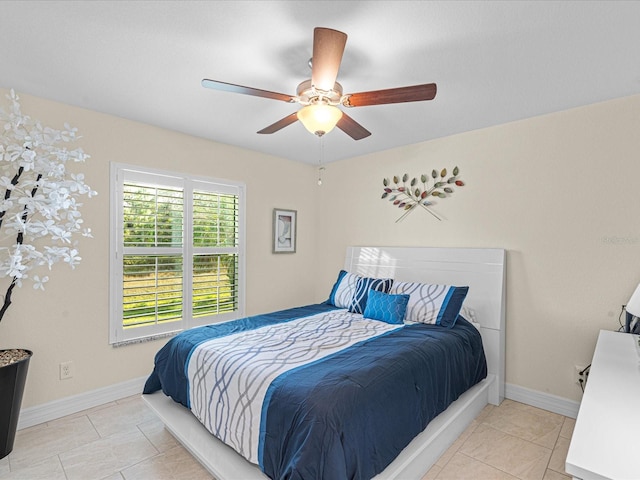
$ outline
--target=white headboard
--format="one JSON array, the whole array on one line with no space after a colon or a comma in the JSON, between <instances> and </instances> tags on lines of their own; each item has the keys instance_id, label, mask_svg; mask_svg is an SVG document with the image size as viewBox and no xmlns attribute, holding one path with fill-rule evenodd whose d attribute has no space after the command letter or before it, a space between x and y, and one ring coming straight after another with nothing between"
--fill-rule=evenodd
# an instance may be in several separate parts
<instances>
[{"instance_id":1,"label":"white headboard","mask_svg":"<svg viewBox=\"0 0 640 480\"><path fill-rule=\"evenodd\" d=\"M504 397L505 367L505 249L407 247L348 247L345 262L345 270L364 276L383 278L392 278L399 281L413 281L426 283L470 286L464 305L475 313L474 321L479 323L488 366L489 375L495 376L495 381L490 393L489 402L498 405Z\"/></svg>"}]
</instances>

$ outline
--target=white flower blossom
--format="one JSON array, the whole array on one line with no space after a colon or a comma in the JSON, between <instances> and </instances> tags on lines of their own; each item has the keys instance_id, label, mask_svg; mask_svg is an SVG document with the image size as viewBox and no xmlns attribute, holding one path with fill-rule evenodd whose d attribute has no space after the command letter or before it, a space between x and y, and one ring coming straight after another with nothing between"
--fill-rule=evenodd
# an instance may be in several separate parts
<instances>
[{"instance_id":1,"label":"white flower blossom","mask_svg":"<svg viewBox=\"0 0 640 480\"><path fill-rule=\"evenodd\" d=\"M80 148L67 148L69 144L80 138L76 129L65 123L62 130L44 126L21 111L18 95L12 89L7 96L9 103L9 109L0 108L0 240L0 278L7 278L19 288L26 279L32 283L34 289L42 291L49 277L30 273L33 269L45 267L51 268L55 263L64 262L74 269L81 261L75 238L79 236L92 237L90 228L85 226L79 209L82 205L82 196L92 197L97 194L85 181L85 174L67 171L66 162L83 162L91 157Z\"/></svg>"},{"instance_id":2,"label":"white flower blossom","mask_svg":"<svg viewBox=\"0 0 640 480\"><path fill-rule=\"evenodd\" d=\"M39 289L44 291L44 283L45 283L49 280L49 276L43 276L41 279L39 276L35 275L34 274L33 281L34 282L33 287L35 289Z\"/></svg>"},{"instance_id":3,"label":"white flower blossom","mask_svg":"<svg viewBox=\"0 0 640 480\"><path fill-rule=\"evenodd\" d=\"M11 190L15 187L12 183L10 178L6 176L2 176L1 178L0 176L0 188L2 188L7 190ZM3 148L0 144L0 153L2 153Z\"/></svg>"},{"instance_id":4,"label":"white flower blossom","mask_svg":"<svg viewBox=\"0 0 640 480\"><path fill-rule=\"evenodd\" d=\"M10 251L7 258L0 266L0 272L7 276L12 277L20 279L26 276L27 266L23 264L23 257L21 248L16 245L12 252Z\"/></svg>"},{"instance_id":5,"label":"white flower blossom","mask_svg":"<svg viewBox=\"0 0 640 480\"><path fill-rule=\"evenodd\" d=\"M14 203L11 199L7 199L5 200L0 200L0 212L5 212L13 207Z\"/></svg>"},{"instance_id":6,"label":"white flower blossom","mask_svg":"<svg viewBox=\"0 0 640 480\"><path fill-rule=\"evenodd\" d=\"M78 256L78 251L75 249L69 249L63 256L63 260L70 265L72 269L79 263L81 259L82 258Z\"/></svg>"}]
</instances>

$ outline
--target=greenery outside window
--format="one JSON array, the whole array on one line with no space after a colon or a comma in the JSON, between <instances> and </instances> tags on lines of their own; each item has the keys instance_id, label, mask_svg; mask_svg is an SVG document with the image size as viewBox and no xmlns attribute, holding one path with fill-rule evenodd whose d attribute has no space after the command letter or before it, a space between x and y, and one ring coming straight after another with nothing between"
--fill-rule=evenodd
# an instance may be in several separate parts
<instances>
[{"instance_id":1,"label":"greenery outside window","mask_svg":"<svg viewBox=\"0 0 640 480\"><path fill-rule=\"evenodd\" d=\"M112 163L111 270L110 344L120 344L168 334L195 326L238 318L244 315L244 185L231 182L150 170Z\"/></svg>"}]
</instances>

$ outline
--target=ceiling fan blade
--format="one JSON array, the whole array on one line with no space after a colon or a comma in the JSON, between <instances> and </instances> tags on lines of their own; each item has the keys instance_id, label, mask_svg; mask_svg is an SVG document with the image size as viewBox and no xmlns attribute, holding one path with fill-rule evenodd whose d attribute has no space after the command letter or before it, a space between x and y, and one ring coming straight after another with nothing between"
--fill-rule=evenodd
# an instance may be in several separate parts
<instances>
[{"instance_id":1,"label":"ceiling fan blade","mask_svg":"<svg viewBox=\"0 0 640 480\"><path fill-rule=\"evenodd\" d=\"M271 134L276 132L284 128L298 120L297 116L297 112L294 112L269 126L257 132L259 134Z\"/></svg>"},{"instance_id":2,"label":"ceiling fan blade","mask_svg":"<svg viewBox=\"0 0 640 480\"><path fill-rule=\"evenodd\" d=\"M431 100L436 96L437 88L435 83L426 84L404 87L382 90L357 93L347 95L343 102L343 106L352 107L410 102Z\"/></svg>"},{"instance_id":3,"label":"ceiling fan blade","mask_svg":"<svg viewBox=\"0 0 640 480\"><path fill-rule=\"evenodd\" d=\"M355 140L359 140L367 137L372 134L361 125L343 112L341 119L337 122L336 126Z\"/></svg>"},{"instance_id":4,"label":"ceiling fan blade","mask_svg":"<svg viewBox=\"0 0 640 480\"><path fill-rule=\"evenodd\" d=\"M289 95L254 88L208 79L203 79L201 83L203 87L224 91L273 99L292 103L296 101L296 97Z\"/></svg>"},{"instance_id":5,"label":"ceiling fan blade","mask_svg":"<svg viewBox=\"0 0 640 480\"><path fill-rule=\"evenodd\" d=\"M347 38L346 34L342 32L328 28L316 27L314 30L314 36L312 60L312 85L321 90L328 91L333 89L337 77L341 62Z\"/></svg>"}]
</instances>

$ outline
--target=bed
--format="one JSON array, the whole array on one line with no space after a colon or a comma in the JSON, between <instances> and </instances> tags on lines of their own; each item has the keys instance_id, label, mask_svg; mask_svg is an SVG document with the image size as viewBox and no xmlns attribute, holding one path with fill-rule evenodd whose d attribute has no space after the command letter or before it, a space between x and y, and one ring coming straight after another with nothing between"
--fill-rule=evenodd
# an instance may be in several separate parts
<instances>
[{"instance_id":1,"label":"bed","mask_svg":"<svg viewBox=\"0 0 640 480\"><path fill-rule=\"evenodd\" d=\"M477 322L475 326L460 317L452 329L439 325L411 324L368 320L329 302L250 318L191 332L159 352L156 366L144 391L164 390L142 396L174 435L218 480L282 478L420 478L488 402L499 404L504 394L504 251L499 249L466 249L349 247L343 269L354 276L373 278L393 278L396 285L408 282L470 286L464 302L463 315ZM462 342L477 357L469 361L451 346L428 354L418 345L438 341ZM262 352L286 344L286 370L277 369ZM403 403L405 397L437 398L419 407ZM306 356L320 338L325 344L319 358ZM294 335L303 342L320 332L307 347L285 343ZM233 380L202 374L205 370L224 373L234 369ZM244 356L248 353L261 367L245 368ZM166 360L169 351L185 358L175 365ZM255 398L259 407L251 407L248 398ZM450 370L444 381L435 378ZM451 348L454 353L445 359L445 351ZM209 430L224 440L226 444L210 434ZM179 403L190 406L193 413ZM403 295L389 296L399 300ZM218 359L222 351L227 357Z\"/></svg>"}]
</instances>

